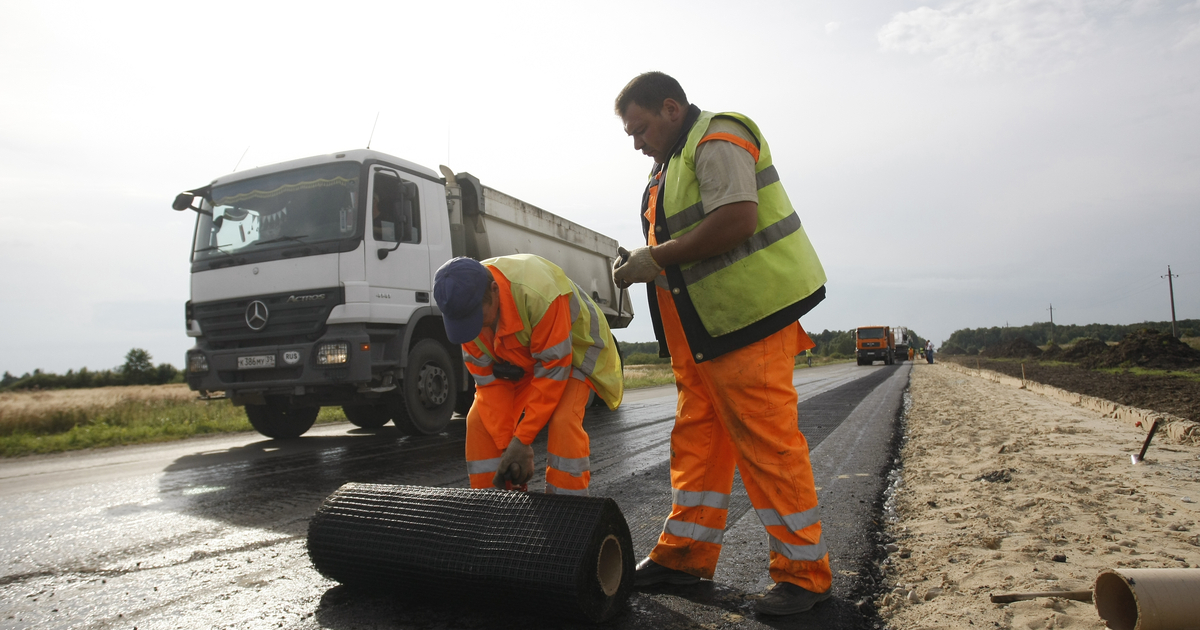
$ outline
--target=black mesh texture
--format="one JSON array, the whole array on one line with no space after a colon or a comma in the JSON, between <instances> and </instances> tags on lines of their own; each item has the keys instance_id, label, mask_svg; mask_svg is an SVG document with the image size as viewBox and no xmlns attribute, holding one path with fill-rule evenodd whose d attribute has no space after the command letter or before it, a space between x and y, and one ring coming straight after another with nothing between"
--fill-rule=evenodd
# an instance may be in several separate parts
<instances>
[{"instance_id":1,"label":"black mesh texture","mask_svg":"<svg viewBox=\"0 0 1200 630\"><path fill-rule=\"evenodd\" d=\"M324 575L347 585L388 590L402 596L437 595L428 600L509 605L599 622L613 615L629 596L633 575L633 549L628 527L615 501L608 499L502 491L349 483L328 497L309 524L308 552L316 568ZM618 591L607 597L600 588L596 563L602 541L611 534L621 543L623 573Z\"/></svg>"}]
</instances>

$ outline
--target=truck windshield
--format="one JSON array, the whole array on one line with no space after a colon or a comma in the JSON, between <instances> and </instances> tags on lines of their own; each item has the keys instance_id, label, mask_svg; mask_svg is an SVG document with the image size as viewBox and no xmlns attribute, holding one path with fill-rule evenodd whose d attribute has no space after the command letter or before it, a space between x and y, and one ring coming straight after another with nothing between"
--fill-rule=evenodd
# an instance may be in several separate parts
<instances>
[{"instance_id":1,"label":"truck windshield","mask_svg":"<svg viewBox=\"0 0 1200 630\"><path fill-rule=\"evenodd\" d=\"M320 243L348 239L357 235L357 204L360 163L341 162L284 172L213 187L211 198L211 216L199 213L194 248L194 262L201 262Z\"/></svg>"},{"instance_id":2,"label":"truck windshield","mask_svg":"<svg viewBox=\"0 0 1200 630\"><path fill-rule=\"evenodd\" d=\"M884 338L884 328L860 328L858 331L858 339L880 339Z\"/></svg>"}]
</instances>

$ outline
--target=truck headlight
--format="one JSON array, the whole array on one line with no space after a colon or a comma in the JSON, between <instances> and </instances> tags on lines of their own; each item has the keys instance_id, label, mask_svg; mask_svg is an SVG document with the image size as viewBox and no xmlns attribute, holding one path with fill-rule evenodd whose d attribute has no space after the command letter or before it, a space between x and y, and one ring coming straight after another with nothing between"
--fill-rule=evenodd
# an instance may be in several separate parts
<instances>
[{"instance_id":1,"label":"truck headlight","mask_svg":"<svg viewBox=\"0 0 1200 630\"><path fill-rule=\"evenodd\" d=\"M199 353L194 354L189 354L187 358L188 370L189 373L205 373L209 371L206 355Z\"/></svg>"},{"instance_id":2,"label":"truck headlight","mask_svg":"<svg viewBox=\"0 0 1200 630\"><path fill-rule=\"evenodd\" d=\"M320 365L328 365L343 364L347 362L349 346L347 342L338 342L336 343L329 343L320 345L317 350L317 363Z\"/></svg>"}]
</instances>

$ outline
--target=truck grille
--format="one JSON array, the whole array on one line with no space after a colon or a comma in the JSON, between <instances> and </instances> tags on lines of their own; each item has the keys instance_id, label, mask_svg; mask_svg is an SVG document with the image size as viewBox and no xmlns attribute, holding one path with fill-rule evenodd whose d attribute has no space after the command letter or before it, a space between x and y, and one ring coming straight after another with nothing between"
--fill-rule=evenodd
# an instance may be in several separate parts
<instances>
[{"instance_id":1,"label":"truck grille","mask_svg":"<svg viewBox=\"0 0 1200 630\"><path fill-rule=\"evenodd\" d=\"M204 337L211 349L233 349L247 347L296 343L316 340L323 334L326 322L333 307L344 303L344 291L339 287L242 298L223 301L193 304L193 316L199 323ZM266 323L258 330L254 330L248 322L248 310L256 300L266 307Z\"/></svg>"}]
</instances>

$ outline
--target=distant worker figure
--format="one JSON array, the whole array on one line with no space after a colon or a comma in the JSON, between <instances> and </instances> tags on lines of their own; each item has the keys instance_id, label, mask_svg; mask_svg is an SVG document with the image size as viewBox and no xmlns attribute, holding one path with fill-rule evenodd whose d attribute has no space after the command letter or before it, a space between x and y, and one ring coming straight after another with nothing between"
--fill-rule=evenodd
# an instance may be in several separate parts
<instances>
[{"instance_id":1,"label":"distant worker figure","mask_svg":"<svg viewBox=\"0 0 1200 630\"><path fill-rule=\"evenodd\" d=\"M935 361L933 361L934 348L931 340L928 340L925 349L925 357L928 363L931 364Z\"/></svg>"},{"instance_id":2,"label":"distant worker figure","mask_svg":"<svg viewBox=\"0 0 1200 630\"><path fill-rule=\"evenodd\" d=\"M785 615L803 612L830 597L831 574L807 443L797 426L797 393L792 383L796 355L815 346L797 320L824 298L826 275L778 176L767 142L753 121L741 114L704 112L689 103L679 82L662 72L647 72L627 83L614 106L635 148L655 161L641 203L641 222L647 245L622 254L612 273L617 284L646 283L650 312L662 356L670 356L679 397L670 453L672 508L655 547L635 571L635 586L696 583L713 577L722 545L735 469L739 471L750 499L769 536L769 574L776 584L754 607L762 615Z\"/></svg>"},{"instance_id":3,"label":"distant worker figure","mask_svg":"<svg viewBox=\"0 0 1200 630\"><path fill-rule=\"evenodd\" d=\"M914 359L914 355L915 351L914 347L910 344L907 351L908 355L908 360L911 361Z\"/></svg>"},{"instance_id":4,"label":"distant worker figure","mask_svg":"<svg viewBox=\"0 0 1200 630\"><path fill-rule=\"evenodd\" d=\"M808 367L812 367L813 359L812 349L805 349L806 360Z\"/></svg>"},{"instance_id":5,"label":"distant worker figure","mask_svg":"<svg viewBox=\"0 0 1200 630\"><path fill-rule=\"evenodd\" d=\"M595 391L612 410L618 408L624 393L619 354L604 315L589 296L552 262L531 254L519 254L478 261L463 257L451 259L435 275L434 297L442 313L448 340L462 345L466 366L476 382L476 395L466 419L466 460L471 488L522 486L533 477L534 456L531 444L543 427L548 426L546 493L587 495L590 481L590 444L582 423L590 391Z\"/></svg>"}]
</instances>

